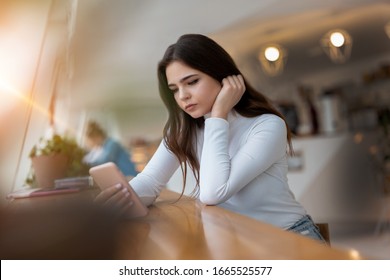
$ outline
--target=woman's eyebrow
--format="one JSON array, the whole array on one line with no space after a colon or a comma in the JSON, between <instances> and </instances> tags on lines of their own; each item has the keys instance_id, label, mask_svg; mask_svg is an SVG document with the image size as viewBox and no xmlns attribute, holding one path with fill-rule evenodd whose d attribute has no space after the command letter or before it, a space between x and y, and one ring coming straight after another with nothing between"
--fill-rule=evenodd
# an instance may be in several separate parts
<instances>
[{"instance_id":1,"label":"woman's eyebrow","mask_svg":"<svg viewBox=\"0 0 390 280\"><path fill-rule=\"evenodd\" d=\"M192 77L198 75L196 74L191 74L189 75L184 77L179 80L179 83L182 83L188 79L190 79ZM169 82L168 87L175 86L175 84L171 83L170 84Z\"/></svg>"}]
</instances>

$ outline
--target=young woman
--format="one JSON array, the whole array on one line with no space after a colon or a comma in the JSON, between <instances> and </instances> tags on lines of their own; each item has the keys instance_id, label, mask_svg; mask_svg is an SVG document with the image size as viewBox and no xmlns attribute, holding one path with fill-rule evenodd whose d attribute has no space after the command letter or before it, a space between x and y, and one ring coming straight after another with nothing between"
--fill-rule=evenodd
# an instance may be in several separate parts
<instances>
[{"instance_id":1,"label":"young woman","mask_svg":"<svg viewBox=\"0 0 390 280\"><path fill-rule=\"evenodd\" d=\"M287 184L287 156L288 144L291 149L291 135L283 118L264 96L249 85L227 52L213 40L205 36L196 34L188 34L180 37L176 43L168 47L158 66L158 74L160 95L169 112L169 117L164 129L163 140L156 152L143 171L129 182L147 206L152 204L175 171L181 167L185 183L188 165L196 178L199 200L208 205L216 205L261 221L323 241L323 238L305 210L295 199ZM120 204L125 208L131 206L126 189L121 186L114 186L98 194L97 201L108 201Z\"/></svg>"}]
</instances>

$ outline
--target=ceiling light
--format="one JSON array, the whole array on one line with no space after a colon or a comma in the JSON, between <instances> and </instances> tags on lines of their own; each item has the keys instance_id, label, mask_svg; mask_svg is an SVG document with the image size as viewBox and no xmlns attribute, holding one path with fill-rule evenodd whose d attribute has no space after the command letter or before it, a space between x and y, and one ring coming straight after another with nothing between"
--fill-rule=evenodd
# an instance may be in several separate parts
<instances>
[{"instance_id":1,"label":"ceiling light","mask_svg":"<svg viewBox=\"0 0 390 280\"><path fill-rule=\"evenodd\" d=\"M273 62L279 59L280 55L280 52L278 48L274 47L267 47L264 52L265 58L269 61L273 61Z\"/></svg>"},{"instance_id":2,"label":"ceiling light","mask_svg":"<svg viewBox=\"0 0 390 280\"><path fill-rule=\"evenodd\" d=\"M262 48L258 54L258 58L265 73L269 76L275 76L280 74L283 70L287 55L286 51L279 45L278 45L272 44L274 45L268 45Z\"/></svg>"},{"instance_id":3,"label":"ceiling light","mask_svg":"<svg viewBox=\"0 0 390 280\"><path fill-rule=\"evenodd\" d=\"M324 35L321 40L321 44L325 52L330 58L333 62L338 63L343 63L349 59L351 51L352 45L352 39L350 35L344 30L331 30Z\"/></svg>"},{"instance_id":4,"label":"ceiling light","mask_svg":"<svg viewBox=\"0 0 390 280\"><path fill-rule=\"evenodd\" d=\"M330 41L335 47L339 47L343 46L345 42L345 38L343 34L340 32L333 32L330 36Z\"/></svg>"}]
</instances>

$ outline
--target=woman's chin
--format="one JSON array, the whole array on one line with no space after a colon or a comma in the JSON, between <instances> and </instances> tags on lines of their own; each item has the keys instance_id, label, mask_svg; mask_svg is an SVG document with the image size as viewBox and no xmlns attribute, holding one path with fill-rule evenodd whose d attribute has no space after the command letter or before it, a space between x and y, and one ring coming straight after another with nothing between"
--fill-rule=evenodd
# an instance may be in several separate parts
<instances>
[{"instance_id":1,"label":"woman's chin","mask_svg":"<svg viewBox=\"0 0 390 280\"><path fill-rule=\"evenodd\" d=\"M190 113L192 114L188 114L193 118L196 119L200 118L204 116L204 114L196 113Z\"/></svg>"}]
</instances>

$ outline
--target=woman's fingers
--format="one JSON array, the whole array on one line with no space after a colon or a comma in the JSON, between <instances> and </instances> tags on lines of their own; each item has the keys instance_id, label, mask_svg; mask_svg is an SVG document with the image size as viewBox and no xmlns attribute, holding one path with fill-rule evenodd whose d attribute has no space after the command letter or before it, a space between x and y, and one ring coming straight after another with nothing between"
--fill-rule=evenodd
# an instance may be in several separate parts
<instances>
[{"instance_id":1,"label":"woman's fingers","mask_svg":"<svg viewBox=\"0 0 390 280\"><path fill-rule=\"evenodd\" d=\"M245 84L242 75L231 75L233 76L229 76L224 79L223 87L225 87L227 96L231 101L234 105L240 100L242 96L245 91Z\"/></svg>"},{"instance_id":2,"label":"woman's fingers","mask_svg":"<svg viewBox=\"0 0 390 280\"><path fill-rule=\"evenodd\" d=\"M244 80L243 79L242 75L233 75L228 77L231 82L232 86L233 84L235 88L241 92L239 93L243 93L243 91L245 88Z\"/></svg>"},{"instance_id":3,"label":"woman's fingers","mask_svg":"<svg viewBox=\"0 0 390 280\"><path fill-rule=\"evenodd\" d=\"M212 108L211 115L213 117L227 118L228 112L238 103L242 96L245 91L245 83L242 75L234 75L226 77L222 81L222 87L214 103Z\"/></svg>"},{"instance_id":4,"label":"woman's fingers","mask_svg":"<svg viewBox=\"0 0 390 280\"><path fill-rule=\"evenodd\" d=\"M231 76L227 77L227 79L232 87L237 88L239 87L239 82L237 76Z\"/></svg>"},{"instance_id":5,"label":"woman's fingers","mask_svg":"<svg viewBox=\"0 0 390 280\"><path fill-rule=\"evenodd\" d=\"M115 185L105 189L98 194L95 199L95 202L100 203L104 203L111 197L122 189L123 189L123 186L121 184L117 184Z\"/></svg>"},{"instance_id":6,"label":"woman's fingers","mask_svg":"<svg viewBox=\"0 0 390 280\"><path fill-rule=\"evenodd\" d=\"M239 75L235 76L238 81L238 82L240 86L242 90L243 88L243 92L245 91L246 87L245 88L245 83L244 79L242 75Z\"/></svg>"},{"instance_id":7,"label":"woman's fingers","mask_svg":"<svg viewBox=\"0 0 390 280\"><path fill-rule=\"evenodd\" d=\"M133 205L133 201L129 200L131 201L129 201L123 205L123 206L119 212L119 215L122 216L126 216L126 212L127 214L129 210L132 206Z\"/></svg>"},{"instance_id":8,"label":"woman's fingers","mask_svg":"<svg viewBox=\"0 0 390 280\"><path fill-rule=\"evenodd\" d=\"M222 83L224 87L229 87L232 92L233 90L235 94L236 90L238 94L243 94L245 90L245 83L243 78L242 75L231 75L233 76L229 76L223 79Z\"/></svg>"},{"instance_id":9,"label":"woman's fingers","mask_svg":"<svg viewBox=\"0 0 390 280\"><path fill-rule=\"evenodd\" d=\"M128 196L130 195L126 187L123 188L119 190L106 200L103 205L107 206L120 207L124 200L128 200Z\"/></svg>"},{"instance_id":10,"label":"woman's fingers","mask_svg":"<svg viewBox=\"0 0 390 280\"><path fill-rule=\"evenodd\" d=\"M126 186L122 186L121 184L117 184L104 190L95 198L95 202L100 204L104 207L106 207L111 210L112 210L121 216L125 214L133 204L130 193Z\"/></svg>"}]
</instances>

